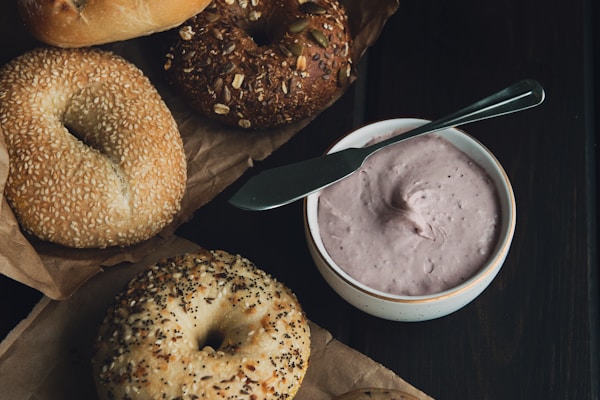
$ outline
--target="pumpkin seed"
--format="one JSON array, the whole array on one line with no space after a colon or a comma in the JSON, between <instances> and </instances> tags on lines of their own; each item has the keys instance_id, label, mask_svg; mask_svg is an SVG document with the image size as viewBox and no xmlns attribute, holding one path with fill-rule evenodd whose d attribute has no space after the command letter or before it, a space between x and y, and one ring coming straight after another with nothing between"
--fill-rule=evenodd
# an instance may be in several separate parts
<instances>
[{"instance_id":1,"label":"pumpkin seed","mask_svg":"<svg viewBox=\"0 0 600 400\"><path fill-rule=\"evenodd\" d=\"M285 46L280 44L279 47L280 51L287 57L289 57L293 56L293 53Z\"/></svg>"},{"instance_id":2,"label":"pumpkin seed","mask_svg":"<svg viewBox=\"0 0 600 400\"><path fill-rule=\"evenodd\" d=\"M297 43L292 43L287 46L287 47L294 56L298 56L302 55L303 50L303 46L301 44Z\"/></svg>"},{"instance_id":3,"label":"pumpkin seed","mask_svg":"<svg viewBox=\"0 0 600 400\"><path fill-rule=\"evenodd\" d=\"M300 5L300 9L302 12L314 15L320 15L325 14L326 11L327 10L314 2L310 1L308 1Z\"/></svg>"},{"instance_id":4,"label":"pumpkin seed","mask_svg":"<svg viewBox=\"0 0 600 400\"><path fill-rule=\"evenodd\" d=\"M324 48L325 48L329 45L329 41L325 35L324 33L319 30L315 29L310 29L310 33L312 37L318 44Z\"/></svg>"},{"instance_id":5,"label":"pumpkin seed","mask_svg":"<svg viewBox=\"0 0 600 400\"><path fill-rule=\"evenodd\" d=\"M297 19L290 24L288 30L292 33L299 33L305 30L308 25L310 21L308 18L299 18L301 19Z\"/></svg>"}]
</instances>

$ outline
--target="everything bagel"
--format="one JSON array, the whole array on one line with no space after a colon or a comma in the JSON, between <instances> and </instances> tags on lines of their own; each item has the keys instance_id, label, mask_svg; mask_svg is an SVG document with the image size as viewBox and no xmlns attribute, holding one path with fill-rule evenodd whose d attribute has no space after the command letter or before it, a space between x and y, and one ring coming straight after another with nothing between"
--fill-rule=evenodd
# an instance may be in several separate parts
<instances>
[{"instance_id":1,"label":"everything bagel","mask_svg":"<svg viewBox=\"0 0 600 400\"><path fill-rule=\"evenodd\" d=\"M303 312L296 298L289 289L244 258L221 251L203 251L196 254L188 254L160 261L133 279L117 297L107 312L98 334L93 361L95 378L100 399L231 399L292 400L299 388L307 371L310 352L310 330Z\"/></svg>"}]
</instances>

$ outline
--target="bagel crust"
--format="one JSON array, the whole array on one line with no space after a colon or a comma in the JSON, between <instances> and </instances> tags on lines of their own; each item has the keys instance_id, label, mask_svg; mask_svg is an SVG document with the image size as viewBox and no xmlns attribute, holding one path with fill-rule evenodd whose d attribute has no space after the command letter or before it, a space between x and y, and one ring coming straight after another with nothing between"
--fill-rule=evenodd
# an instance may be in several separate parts
<instances>
[{"instance_id":1,"label":"bagel crust","mask_svg":"<svg viewBox=\"0 0 600 400\"><path fill-rule=\"evenodd\" d=\"M203 251L160 261L133 279L117 297L109 309L99 330L93 358L94 375L100 399L245 399L249 400L292 399L299 388L307 370L310 351L310 333L307 321L296 298L290 290L243 257L222 251Z\"/></svg>"},{"instance_id":2,"label":"bagel crust","mask_svg":"<svg viewBox=\"0 0 600 400\"><path fill-rule=\"evenodd\" d=\"M18 0L17 4L24 23L33 36L48 44L60 47L83 47L125 40L167 30L179 25L187 19L200 12L206 7L211 0L54 0Z\"/></svg>"},{"instance_id":3,"label":"bagel crust","mask_svg":"<svg viewBox=\"0 0 600 400\"><path fill-rule=\"evenodd\" d=\"M215 0L205 10L180 26L177 37L166 56L164 67L168 81L186 100L190 107L208 117L230 125L247 129L263 129L276 127L313 116L333 101L337 93L349 85L352 67L351 54L352 43L346 14L342 6L335 0L302 1L298 0Z\"/></svg>"},{"instance_id":4,"label":"bagel crust","mask_svg":"<svg viewBox=\"0 0 600 400\"><path fill-rule=\"evenodd\" d=\"M174 118L154 87L137 67L112 53L94 49L74 49L40 48L20 56L0 69L0 130L4 134L9 156L9 172L4 193L22 227L42 239L70 247L93 248L131 245L154 236L171 221L179 209L186 183L186 161L181 137Z\"/></svg>"}]
</instances>

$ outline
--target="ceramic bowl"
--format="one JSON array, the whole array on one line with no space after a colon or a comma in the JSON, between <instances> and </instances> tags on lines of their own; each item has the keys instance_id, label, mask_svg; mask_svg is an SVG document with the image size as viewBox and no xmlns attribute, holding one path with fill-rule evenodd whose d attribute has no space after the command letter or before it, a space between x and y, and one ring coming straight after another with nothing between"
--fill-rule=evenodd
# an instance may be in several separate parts
<instances>
[{"instance_id":1,"label":"ceramic bowl","mask_svg":"<svg viewBox=\"0 0 600 400\"><path fill-rule=\"evenodd\" d=\"M353 278L337 265L328 254L323 243L318 226L318 207L320 191L309 195L304 202L304 225L309 250L319 271L328 284L345 300L360 310L375 316L396 321L425 321L445 316L462 308L480 295L498 274L509 251L516 224L516 208L514 194L507 174L492 153L476 140L461 130L451 128L436 132L466 154L487 171L497 188L501 213L500 227L498 239L488 261L472 276L457 286L441 292L426 295L412 296L390 294L369 287ZM372 139L399 130L405 130L429 122L424 120L403 118L382 121L365 126L344 136L331 147L328 153L334 152L350 147L362 147Z\"/></svg>"}]
</instances>

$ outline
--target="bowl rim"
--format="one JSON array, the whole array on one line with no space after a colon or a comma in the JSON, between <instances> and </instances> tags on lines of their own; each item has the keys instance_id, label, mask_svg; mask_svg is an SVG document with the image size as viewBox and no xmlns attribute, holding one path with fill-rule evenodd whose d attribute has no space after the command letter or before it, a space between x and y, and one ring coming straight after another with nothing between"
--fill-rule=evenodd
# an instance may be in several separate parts
<instances>
[{"instance_id":1,"label":"bowl rim","mask_svg":"<svg viewBox=\"0 0 600 400\"><path fill-rule=\"evenodd\" d=\"M318 256L331 272L352 288L372 297L382 300L397 303L427 303L438 302L464 293L483 282L492 274L496 273L501 267L508 252L514 235L516 224L516 204L514 192L508 176L502 165L492 152L478 140L461 129L455 127L442 130L452 130L463 136L481 150L483 154L490 158L493 164L499 172L500 178L506 189L506 193L498 195L508 199L507 207L510 212L508 218L508 225L505 230L505 235L498 238L499 242L495 247L494 252L489 260L477 272L460 284L440 292L423 295L402 295L390 293L374 289L360 282L348 274L330 258L322 242L320 247L315 238L314 230L319 228L311 225L308 207L310 202L314 202L317 213L318 208L318 198L320 191L311 194L303 200L303 221L309 245L313 247L313 254ZM426 123L431 121L417 118L392 118L378 121L363 125L341 136L328 147L324 154L331 152L339 143L357 132L376 125L386 125L401 121L416 123Z\"/></svg>"}]
</instances>

